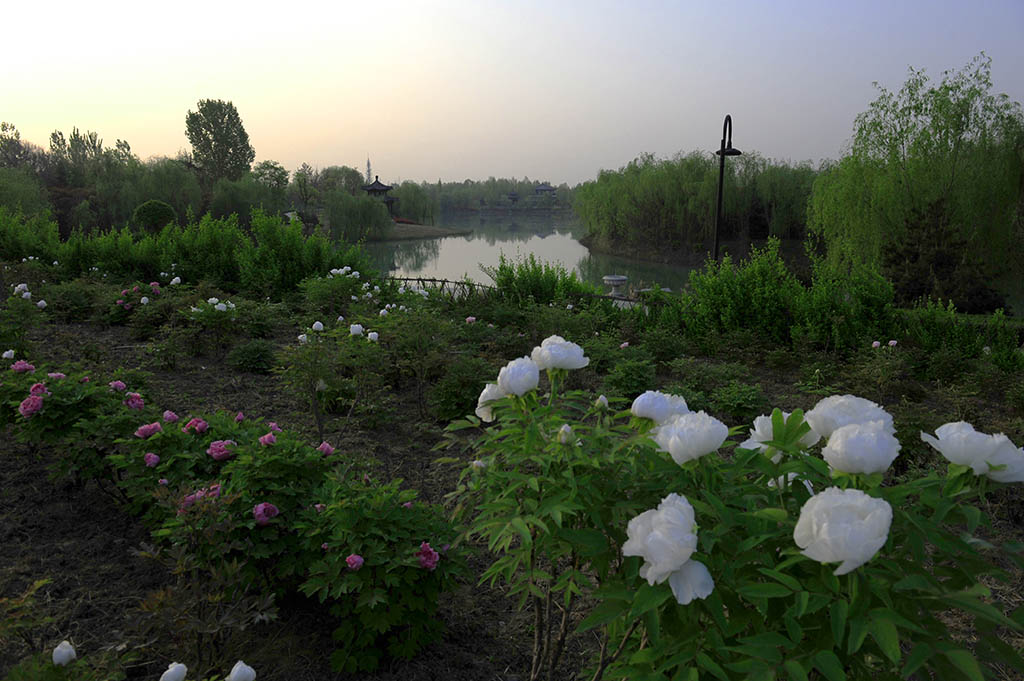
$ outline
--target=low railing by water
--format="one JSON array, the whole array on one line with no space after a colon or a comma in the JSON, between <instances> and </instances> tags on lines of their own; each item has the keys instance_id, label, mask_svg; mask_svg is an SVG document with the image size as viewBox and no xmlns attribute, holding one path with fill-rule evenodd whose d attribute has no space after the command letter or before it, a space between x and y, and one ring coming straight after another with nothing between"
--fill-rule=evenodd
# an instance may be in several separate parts
<instances>
[{"instance_id":1,"label":"low railing by water","mask_svg":"<svg viewBox=\"0 0 1024 681\"><path fill-rule=\"evenodd\" d=\"M499 290L496 286L464 280L457 281L427 277L386 277L386 279L422 289L435 290L442 294L454 298L463 298L478 290L495 291ZM629 297L624 295L598 294L575 292L568 295L574 300L609 300L618 306L627 307L642 303L646 305L651 303L658 304L663 301L642 294L638 297Z\"/></svg>"}]
</instances>

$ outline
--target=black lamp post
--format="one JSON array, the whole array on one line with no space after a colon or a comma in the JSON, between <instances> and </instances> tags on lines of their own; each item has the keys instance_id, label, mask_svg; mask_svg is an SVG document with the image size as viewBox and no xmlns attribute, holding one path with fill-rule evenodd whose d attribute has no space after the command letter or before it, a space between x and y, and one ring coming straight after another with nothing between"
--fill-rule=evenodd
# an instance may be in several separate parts
<instances>
[{"instance_id":1,"label":"black lamp post","mask_svg":"<svg viewBox=\"0 0 1024 681\"><path fill-rule=\"evenodd\" d=\"M720 218L722 210L723 187L725 160L725 156L736 156L741 155L740 151L732 147L731 141L732 127L731 115L726 115L724 120L723 129L723 134L720 149L714 153L720 156L720 168L714 238L714 257L716 262L718 261L719 251L719 236Z\"/></svg>"}]
</instances>

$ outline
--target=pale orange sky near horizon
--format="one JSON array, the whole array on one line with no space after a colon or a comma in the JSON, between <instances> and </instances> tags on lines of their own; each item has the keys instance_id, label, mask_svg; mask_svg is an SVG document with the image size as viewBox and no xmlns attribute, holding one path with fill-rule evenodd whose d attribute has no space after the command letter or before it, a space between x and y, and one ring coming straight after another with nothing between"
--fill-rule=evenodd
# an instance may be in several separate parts
<instances>
[{"instance_id":1,"label":"pale orange sky near horizon","mask_svg":"<svg viewBox=\"0 0 1024 681\"><path fill-rule=\"evenodd\" d=\"M263 7L188 0L172 6L102 1L89 4L41 3L5 9L11 30L0 45L0 119L15 124L25 140L46 147L51 131L93 130L110 146L124 138L141 158L171 156L188 147L183 120L201 98L231 100L238 109L258 159L275 159L291 171L301 163L365 167L367 155L383 181L522 177L574 184L594 177L601 168L618 168L645 151L663 157L717 146L725 113L733 114L735 146L778 159L819 161L840 156L857 116L875 98L874 80L895 91L905 80L908 66L923 68L937 81L943 70L961 68L983 49L992 59L993 90L1024 101L1024 43L1017 34L1024 23L1024 3L1014 0L969 3L909 1L852 3L727 1L721 2L461 2L293 3Z\"/></svg>"}]
</instances>

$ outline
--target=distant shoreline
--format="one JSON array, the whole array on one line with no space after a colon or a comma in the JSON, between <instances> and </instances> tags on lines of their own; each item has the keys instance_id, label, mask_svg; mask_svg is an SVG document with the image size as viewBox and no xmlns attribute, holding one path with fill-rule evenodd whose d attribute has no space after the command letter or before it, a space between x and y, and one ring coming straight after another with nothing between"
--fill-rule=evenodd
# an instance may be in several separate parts
<instances>
[{"instance_id":1,"label":"distant shoreline","mask_svg":"<svg viewBox=\"0 0 1024 681\"><path fill-rule=\"evenodd\" d=\"M382 237L368 240L378 242L399 241L436 238L451 236L464 236L472 233L472 229L453 229L439 226L402 223L394 223Z\"/></svg>"}]
</instances>

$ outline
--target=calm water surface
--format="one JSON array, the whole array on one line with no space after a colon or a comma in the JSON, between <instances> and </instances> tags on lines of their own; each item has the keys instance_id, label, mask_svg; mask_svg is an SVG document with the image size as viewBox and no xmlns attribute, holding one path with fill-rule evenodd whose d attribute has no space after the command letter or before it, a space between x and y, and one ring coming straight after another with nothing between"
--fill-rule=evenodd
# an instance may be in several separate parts
<instances>
[{"instance_id":1,"label":"calm water surface","mask_svg":"<svg viewBox=\"0 0 1024 681\"><path fill-rule=\"evenodd\" d=\"M587 231L571 214L500 215L500 214L445 217L439 224L446 227L473 230L470 235L410 241L370 243L366 246L377 268L393 276L418 276L457 280L468 276L472 281L487 284L494 283L481 267L496 267L502 254L508 259L517 260L532 255L539 260L559 264L590 282L603 287L602 276L609 274L625 274L631 287L647 287L656 283L665 288L680 290L686 282L692 267L669 266L600 254L593 254L577 240Z\"/></svg>"}]
</instances>

